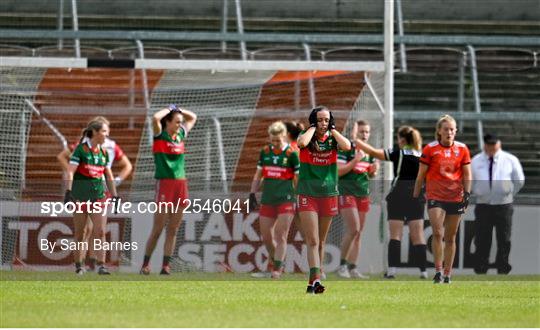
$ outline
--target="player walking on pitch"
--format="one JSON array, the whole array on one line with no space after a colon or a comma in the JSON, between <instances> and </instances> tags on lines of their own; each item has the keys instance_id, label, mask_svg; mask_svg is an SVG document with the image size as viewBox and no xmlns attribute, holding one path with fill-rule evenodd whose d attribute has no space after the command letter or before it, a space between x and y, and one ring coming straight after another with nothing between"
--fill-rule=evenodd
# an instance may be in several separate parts
<instances>
[{"instance_id":1,"label":"player walking on pitch","mask_svg":"<svg viewBox=\"0 0 540 330\"><path fill-rule=\"evenodd\" d=\"M286 140L287 128L282 122L278 121L270 125L268 131L271 143L261 150L256 172L253 178L250 196L251 208L256 207L257 203L255 195L262 182L263 190L259 215L259 223L262 239L269 254L269 263L273 260L272 278L279 279L283 270L286 253L288 232L296 212L294 191L298 179L299 165L298 153L293 150Z\"/></svg>"},{"instance_id":2,"label":"player walking on pitch","mask_svg":"<svg viewBox=\"0 0 540 330\"><path fill-rule=\"evenodd\" d=\"M357 143L353 143L350 151L339 151L338 156L339 192L339 207L341 215L345 224L345 234L342 241L341 250L340 266L337 273L340 277L366 279L370 277L360 273L356 267L361 245L361 235L364 228L367 213L370 205L369 192L369 178L376 176L378 166L373 157L360 149ZM355 123L352 135L353 140L368 141L370 134L370 126L366 121L360 120Z\"/></svg>"},{"instance_id":3,"label":"player walking on pitch","mask_svg":"<svg viewBox=\"0 0 540 330\"><path fill-rule=\"evenodd\" d=\"M338 194L337 183L338 176L337 165L337 154L338 148L345 151L351 150L351 142L337 131L332 113L325 107L320 106L313 109L309 117L310 127L298 137L298 145L300 152L300 169L297 193L300 219L307 248L307 256L310 269L307 293L323 293L325 289L320 280L321 267L326 239L331 223L332 217L338 214L337 198Z\"/></svg>"},{"instance_id":4,"label":"player walking on pitch","mask_svg":"<svg viewBox=\"0 0 540 330\"><path fill-rule=\"evenodd\" d=\"M73 215L75 240L79 243L85 242L84 231L88 215L93 223L93 238L106 242L106 216L103 211L94 208L95 204L102 204L107 199L103 182L104 173L107 184L112 195L113 206L116 206L117 194L107 153L102 146L109 133L109 126L102 121L94 120L84 129L79 143L71 156L67 171L67 187L64 199L64 203L74 202L80 206L82 213L77 212ZM106 251L101 249L95 252L98 268L98 275L110 275L105 265ZM84 274L84 269L82 263L85 249L74 249L76 272L79 276ZM77 203L90 201L92 205Z\"/></svg>"},{"instance_id":5,"label":"player walking on pitch","mask_svg":"<svg viewBox=\"0 0 540 330\"><path fill-rule=\"evenodd\" d=\"M397 137L399 149L376 149L363 141L357 141L357 146L375 158L386 161L391 161L393 165L394 178L391 190L386 198L390 238L388 246L388 270L384 277L390 279L395 278L396 270L400 263L401 249L401 241L403 234L403 227L406 223L409 227L410 238L413 245L412 250L413 263L419 268L423 279L427 278L426 265L426 244L424 234L424 215L425 201L422 195L413 199L413 194L416 178L418 174L420 156L422 145L421 135L417 130L409 126L403 126L398 129Z\"/></svg>"},{"instance_id":6,"label":"player walking on pitch","mask_svg":"<svg viewBox=\"0 0 540 330\"><path fill-rule=\"evenodd\" d=\"M160 275L170 275L170 265L171 257L175 248L177 232L182 222L184 202L188 197L188 190L184 164L184 140L195 124L197 116L193 112L178 108L175 104L168 107L159 111L153 115L153 128L154 138L153 149L155 168L155 176L157 180L156 195L156 203L172 203L173 209L164 210L155 214L153 227L146 245L144 260L140 273L146 275L150 274L150 259L159 238L164 228L166 233L164 248L164 255ZM176 205L180 205L181 209L175 210Z\"/></svg>"},{"instance_id":7,"label":"player walking on pitch","mask_svg":"<svg viewBox=\"0 0 540 330\"><path fill-rule=\"evenodd\" d=\"M426 185L426 193L428 201L428 213L433 233L432 249L434 256L435 270L434 283L451 283L451 273L455 255L456 247L455 239L461 218L469 204L472 179L470 153L466 145L455 140L457 130L455 121L450 115L444 115L437 121L435 133L436 140L425 146L422 152L419 170L415 185L413 197L418 199L425 179ZM442 273L444 265L444 274Z\"/></svg>"}]
</instances>

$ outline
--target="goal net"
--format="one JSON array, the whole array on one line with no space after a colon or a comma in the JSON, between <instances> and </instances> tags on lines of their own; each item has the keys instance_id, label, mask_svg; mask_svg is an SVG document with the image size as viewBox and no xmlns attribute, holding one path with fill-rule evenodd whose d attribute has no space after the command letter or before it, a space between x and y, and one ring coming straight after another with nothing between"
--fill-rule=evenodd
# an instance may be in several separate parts
<instances>
[{"instance_id":1,"label":"goal net","mask_svg":"<svg viewBox=\"0 0 540 330\"><path fill-rule=\"evenodd\" d=\"M152 150L151 115L172 103L197 113L198 121L186 140L186 174L189 181L190 199L239 201L243 207L241 212L224 212L225 207L186 214L178 236L173 266L182 271L221 271L248 272L266 269L267 253L260 239L257 211L245 212L245 205L260 149L268 143L267 128L275 120L292 121L308 124L307 118L314 105L326 105L336 117L337 128L349 138L354 121L365 119L372 125L370 143L378 148L383 146L383 72L330 70L303 71L258 70L253 68L218 70L170 69L40 68L0 66L2 81L0 88L0 170L2 231L1 236L2 266L29 269L71 269L72 254L57 247L54 251L44 251L39 242L43 239L56 242L73 239L71 215L65 212L54 216L43 212L43 202L61 202L63 194L62 171L55 156L64 149L60 138L65 138L69 144L77 141L81 131L92 117L99 115L107 117L111 123L111 138L117 142L134 165L133 174L119 188L122 198L135 204L153 202L155 193L154 166ZM138 210L128 214L109 215L108 236L109 241L137 242L138 249L108 252L108 264L126 271L137 271L141 264L147 238L152 226L152 214ZM373 181L370 194L372 205L363 237L362 252L358 263L361 271L375 272L382 270L382 229L379 222L382 202L384 166ZM306 249L294 225L291 229L286 265L286 272L307 271ZM339 216L334 219L327 243L326 272L336 270L339 263L339 247L343 233L343 224ZM152 259L156 264L161 261L161 240Z\"/></svg>"}]
</instances>

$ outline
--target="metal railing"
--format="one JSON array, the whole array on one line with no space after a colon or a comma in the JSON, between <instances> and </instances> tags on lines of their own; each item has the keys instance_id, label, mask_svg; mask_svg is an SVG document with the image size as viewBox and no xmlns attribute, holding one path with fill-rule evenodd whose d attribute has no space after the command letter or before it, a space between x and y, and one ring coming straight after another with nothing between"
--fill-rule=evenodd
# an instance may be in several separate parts
<instances>
[{"instance_id":1,"label":"metal railing","mask_svg":"<svg viewBox=\"0 0 540 330\"><path fill-rule=\"evenodd\" d=\"M228 193L227 172L226 173L225 154L223 140L222 136L221 123L217 117L212 117L213 124L214 123L218 149L219 155L219 160L221 177L223 188L223 193Z\"/></svg>"},{"instance_id":2,"label":"metal railing","mask_svg":"<svg viewBox=\"0 0 540 330\"><path fill-rule=\"evenodd\" d=\"M73 0L71 1L72 9L72 16L73 32L77 32L79 31L78 26L78 19L77 4L77 0ZM74 37L75 49L75 57L79 58L81 57L80 48L80 40L78 37Z\"/></svg>"},{"instance_id":3,"label":"metal railing","mask_svg":"<svg viewBox=\"0 0 540 330\"><path fill-rule=\"evenodd\" d=\"M458 81L458 91L457 95L458 99L457 104L457 109L460 114L463 114L464 110L465 90L464 86L465 84L465 76L466 56L466 52L463 52L459 60L458 73L459 76ZM463 131L464 126L464 122L461 118L458 122L458 127L459 131Z\"/></svg>"},{"instance_id":4,"label":"metal railing","mask_svg":"<svg viewBox=\"0 0 540 330\"><path fill-rule=\"evenodd\" d=\"M396 9L398 28L398 35L403 38L404 34L403 19L402 4L401 0L396 0ZM407 73L407 64L406 53L405 44L402 42L399 43L400 55L400 63L401 71L405 73L406 71Z\"/></svg>"},{"instance_id":5,"label":"metal railing","mask_svg":"<svg viewBox=\"0 0 540 330\"><path fill-rule=\"evenodd\" d=\"M63 135L61 133L46 117L42 116L41 112L37 109L33 103L29 99L25 99L25 102L32 110L45 124L53 133L55 136L59 141L63 148L63 149L67 149L68 147L67 141ZM22 124L21 127L23 126Z\"/></svg>"},{"instance_id":6,"label":"metal railing","mask_svg":"<svg viewBox=\"0 0 540 330\"><path fill-rule=\"evenodd\" d=\"M309 94L310 98L310 102L311 108L317 107L316 106L317 102L316 104L315 88L313 79L311 70L309 73L308 84ZM305 42L303 45L305 53L305 57L306 61L310 62L311 60L311 51L309 45Z\"/></svg>"},{"instance_id":7,"label":"metal railing","mask_svg":"<svg viewBox=\"0 0 540 330\"><path fill-rule=\"evenodd\" d=\"M244 35L243 16L242 18L241 1L239 0L235 0L236 13L238 34L242 36ZM241 54L241 58L244 62L245 61L247 60L246 41L241 39L240 44Z\"/></svg>"},{"instance_id":8,"label":"metal railing","mask_svg":"<svg viewBox=\"0 0 540 330\"><path fill-rule=\"evenodd\" d=\"M469 55L471 75L472 79L473 87L473 93L475 112L480 115L481 112L481 106L479 85L476 59L476 55L474 47L472 45L468 45L467 47ZM477 120L476 124L478 145L479 149L483 149L483 126L481 120Z\"/></svg>"},{"instance_id":9,"label":"metal railing","mask_svg":"<svg viewBox=\"0 0 540 330\"><path fill-rule=\"evenodd\" d=\"M47 29L0 29L0 34L3 39L44 39L73 38L96 40L108 40L181 41L202 41L213 42L217 41L271 43L301 43L318 44L382 45L385 37L381 34L329 34L269 33L257 33L253 32L245 33L198 32L176 31L143 31L97 30L62 31ZM477 46L532 46L536 47L540 46L540 36L475 35L417 35L409 34L407 35L394 37L394 44L404 43L406 45L457 45L461 46L469 44Z\"/></svg>"},{"instance_id":10,"label":"metal railing","mask_svg":"<svg viewBox=\"0 0 540 330\"><path fill-rule=\"evenodd\" d=\"M58 31L63 31L63 24L64 0L59 0L59 4L57 14L57 27ZM62 38L58 38L57 45L58 49L61 50L63 49L63 40Z\"/></svg>"}]
</instances>

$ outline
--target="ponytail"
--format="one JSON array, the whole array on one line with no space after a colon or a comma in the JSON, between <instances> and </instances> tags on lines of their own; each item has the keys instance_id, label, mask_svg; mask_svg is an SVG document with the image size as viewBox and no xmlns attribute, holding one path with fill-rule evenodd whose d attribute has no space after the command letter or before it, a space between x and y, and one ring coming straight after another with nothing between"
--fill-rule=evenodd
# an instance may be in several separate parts
<instances>
[{"instance_id":1,"label":"ponytail","mask_svg":"<svg viewBox=\"0 0 540 330\"><path fill-rule=\"evenodd\" d=\"M82 135L79 141L79 143L83 143L84 138L92 138L94 130L95 131L97 131L101 130L106 123L100 120L95 120L90 121L85 129L83 129L81 135Z\"/></svg>"},{"instance_id":2,"label":"ponytail","mask_svg":"<svg viewBox=\"0 0 540 330\"><path fill-rule=\"evenodd\" d=\"M287 132L290 136L291 140L296 140L298 137L301 131L304 130L304 126L300 123L297 123L293 121L289 121L284 123L286 127L287 131Z\"/></svg>"},{"instance_id":3,"label":"ponytail","mask_svg":"<svg viewBox=\"0 0 540 330\"><path fill-rule=\"evenodd\" d=\"M413 128L412 133L412 142L411 144L414 149L420 151L422 148L422 139L421 134L417 129Z\"/></svg>"},{"instance_id":4,"label":"ponytail","mask_svg":"<svg viewBox=\"0 0 540 330\"><path fill-rule=\"evenodd\" d=\"M398 130L398 136L404 139L405 139L407 145L410 145L413 149L417 150L421 150L422 146L422 138L420 132L416 129L410 126L401 126Z\"/></svg>"}]
</instances>

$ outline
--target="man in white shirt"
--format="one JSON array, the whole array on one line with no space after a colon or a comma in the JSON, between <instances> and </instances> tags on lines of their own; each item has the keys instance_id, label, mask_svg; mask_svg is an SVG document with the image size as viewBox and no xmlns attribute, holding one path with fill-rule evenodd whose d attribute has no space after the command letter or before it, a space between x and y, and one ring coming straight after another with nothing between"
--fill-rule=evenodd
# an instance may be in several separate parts
<instances>
[{"instance_id":1,"label":"man in white shirt","mask_svg":"<svg viewBox=\"0 0 540 330\"><path fill-rule=\"evenodd\" d=\"M511 245L511 232L513 209L513 198L523 186L525 180L522 167L517 157L501 149L501 142L494 134L485 134L484 139L484 151L473 157L472 162L473 185L472 191L476 198L475 217L476 221L475 226L476 264L474 269L477 274L486 274L489 268L489 256L491 248L493 228L496 230L497 250L495 265L499 274L508 274L512 268L508 261Z\"/></svg>"}]
</instances>

